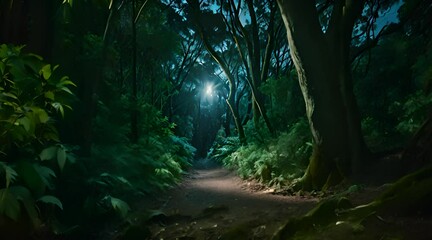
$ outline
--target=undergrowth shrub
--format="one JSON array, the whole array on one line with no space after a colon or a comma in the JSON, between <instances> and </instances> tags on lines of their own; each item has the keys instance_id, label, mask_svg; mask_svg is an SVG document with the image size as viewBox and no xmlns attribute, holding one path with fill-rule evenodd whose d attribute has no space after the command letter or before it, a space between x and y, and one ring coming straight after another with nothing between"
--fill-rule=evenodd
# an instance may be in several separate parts
<instances>
[{"instance_id":1,"label":"undergrowth shrub","mask_svg":"<svg viewBox=\"0 0 432 240\"><path fill-rule=\"evenodd\" d=\"M63 198L68 200L64 205L69 208L61 221L68 227L63 227L62 232L66 232L74 226L88 233L103 228L112 221L117 221L127 216L129 211L134 208L146 208L150 206L141 205L146 199L155 198L163 191L169 189L180 181L186 169L190 166L196 149L191 146L186 138L174 135L173 130L175 126L153 106L142 101L139 107L139 128L140 140L135 144L131 143L129 139L130 126L128 117L130 109L128 105L128 97L123 95L118 97L121 101L109 103L101 99L98 104L98 112L93 124L96 137L90 157L79 162L68 173L61 184L69 189L61 193ZM81 237L78 230L74 230L74 234Z\"/></svg>"},{"instance_id":2,"label":"undergrowth shrub","mask_svg":"<svg viewBox=\"0 0 432 240\"><path fill-rule=\"evenodd\" d=\"M0 48L0 200L0 231L2 235L10 238L27 236L30 232L48 225L55 212L59 209L63 209L62 203L55 194L57 188L56 179L60 177L67 163L75 160L68 147L60 143L55 121L64 115L65 108L71 108L67 105L73 94L70 88L76 85L68 77L59 75L56 70L59 66L52 66L44 62L41 56L22 52L23 47L10 46L3 44Z\"/></svg>"},{"instance_id":3,"label":"undergrowth shrub","mask_svg":"<svg viewBox=\"0 0 432 240\"><path fill-rule=\"evenodd\" d=\"M410 138L421 126L427 118L428 114L432 111L432 98L421 91L417 91L417 92L407 96L406 98L401 101L395 101L388 109L389 115L394 121L385 121L371 117L367 117L362 120L362 128L366 142L371 149L375 151L391 150L391 149L403 147Z\"/></svg>"},{"instance_id":4,"label":"undergrowth shrub","mask_svg":"<svg viewBox=\"0 0 432 240\"><path fill-rule=\"evenodd\" d=\"M287 125L294 123L297 118L305 115L305 107L300 87L298 83L297 73L294 68L286 75L277 78L271 77L262 84L259 90L266 95L270 103L266 107L268 111L268 116L273 127L287 132Z\"/></svg>"},{"instance_id":5,"label":"undergrowth shrub","mask_svg":"<svg viewBox=\"0 0 432 240\"><path fill-rule=\"evenodd\" d=\"M223 159L227 157L234 152L240 147L240 142L238 137L227 137L225 138L220 135L218 135L214 143L210 149L209 148L208 157L209 157L221 163Z\"/></svg>"},{"instance_id":6,"label":"undergrowth shrub","mask_svg":"<svg viewBox=\"0 0 432 240\"><path fill-rule=\"evenodd\" d=\"M311 153L312 148L310 132L308 124L305 119L301 119L288 128L288 132L280 134L277 138L271 139L267 139L263 142L251 142L245 146L241 146L230 138L227 138L225 142L219 143L214 146L210 156L220 160L227 167L237 170L238 174L243 178L253 178L263 183L279 187L286 185L296 178L301 177L308 163L308 159Z\"/></svg>"},{"instance_id":7,"label":"undergrowth shrub","mask_svg":"<svg viewBox=\"0 0 432 240\"><path fill-rule=\"evenodd\" d=\"M393 106L390 107L390 112L398 117L398 123L396 127L397 132L401 134L405 138L412 136L421 126L424 122L432 110L432 97L426 95L421 91L420 91L408 96L404 101L400 102L395 102Z\"/></svg>"}]
</instances>

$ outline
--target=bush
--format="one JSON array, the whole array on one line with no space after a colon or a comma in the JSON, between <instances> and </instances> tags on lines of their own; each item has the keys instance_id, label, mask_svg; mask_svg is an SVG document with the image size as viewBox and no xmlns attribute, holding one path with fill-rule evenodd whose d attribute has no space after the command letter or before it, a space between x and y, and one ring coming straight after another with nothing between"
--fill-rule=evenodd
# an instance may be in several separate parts
<instances>
[{"instance_id":1,"label":"bush","mask_svg":"<svg viewBox=\"0 0 432 240\"><path fill-rule=\"evenodd\" d=\"M396 127L397 132L401 134L405 138L412 136L420 127L424 122L432 109L432 99L430 96L426 96L423 92L419 91L409 96L402 102L395 102L393 106L390 108L390 112L397 116L399 122Z\"/></svg>"},{"instance_id":2,"label":"bush","mask_svg":"<svg viewBox=\"0 0 432 240\"><path fill-rule=\"evenodd\" d=\"M140 105L140 120L139 131L141 136L137 144L130 143L128 136L130 128L127 117L121 117L129 114L127 104L119 104L107 106L100 100L98 115L94 121L94 128L98 136L92 150L91 157L79 162L67 172L67 176L63 179L62 185L69 190L59 193L65 200L65 207L70 209L61 221L69 225L78 224L88 232L103 228L112 221L126 217L132 207L129 203L142 203L144 199L154 197L178 183L186 170L190 165L196 149L191 146L185 138L175 136L172 130L174 126L152 106L144 103ZM140 208L147 208L141 204Z\"/></svg>"},{"instance_id":3,"label":"bush","mask_svg":"<svg viewBox=\"0 0 432 240\"><path fill-rule=\"evenodd\" d=\"M240 146L240 142L238 137L230 137L224 138L220 136L222 135L217 135L220 137L217 137L213 145L210 149L208 153L208 157L220 162L227 157L236 151Z\"/></svg>"},{"instance_id":4,"label":"bush","mask_svg":"<svg viewBox=\"0 0 432 240\"><path fill-rule=\"evenodd\" d=\"M301 119L289 127L288 132L280 134L276 139L267 139L264 143L252 142L245 146L238 147L240 145L228 137L225 142L219 143L213 147L211 156L222 161L224 165L230 168L236 169L239 174L242 178L253 178L270 185L279 186L286 185L296 178L300 177L303 173L308 163L308 159L311 153L312 148L310 132L308 124L305 119Z\"/></svg>"},{"instance_id":5,"label":"bush","mask_svg":"<svg viewBox=\"0 0 432 240\"><path fill-rule=\"evenodd\" d=\"M42 222L51 216L42 205L47 204L63 209L61 201L53 195L56 185L54 180L62 171L67 161L73 161L74 157L66 146L60 144L55 121L59 114L63 117L65 108L71 108L66 104L73 94L69 88L76 85L65 76L59 76L56 71L58 67L45 63L41 57L34 54L28 54L22 53L23 47L8 46L3 44L0 48L0 166L0 175L2 179L0 183L0 229L3 234L15 234L10 227L15 222L31 222L30 227L17 234L26 234L33 229L43 226Z\"/></svg>"},{"instance_id":6,"label":"bush","mask_svg":"<svg viewBox=\"0 0 432 240\"><path fill-rule=\"evenodd\" d=\"M388 111L390 118L394 119L394 121L389 121L385 122L372 117L367 117L362 120L362 128L366 142L371 149L375 151L383 151L403 147L408 139L419 129L426 119L432 108L432 99L421 91L415 93L410 95L401 101L396 101L390 106Z\"/></svg>"}]
</instances>

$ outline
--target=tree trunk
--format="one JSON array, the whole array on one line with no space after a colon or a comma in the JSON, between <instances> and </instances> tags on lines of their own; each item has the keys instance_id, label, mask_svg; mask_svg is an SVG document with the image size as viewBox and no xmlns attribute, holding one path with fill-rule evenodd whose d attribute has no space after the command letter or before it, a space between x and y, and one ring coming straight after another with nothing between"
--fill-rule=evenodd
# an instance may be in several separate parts
<instances>
[{"instance_id":1,"label":"tree trunk","mask_svg":"<svg viewBox=\"0 0 432 240\"><path fill-rule=\"evenodd\" d=\"M261 56L261 45L259 35L259 28L253 2L252 0L247 0L246 2L251 19L251 28L252 32L248 51L249 53L248 59L250 72L252 99L252 105L254 124L257 129L259 128L259 119L262 115L265 124L270 133L274 135L274 130L267 115L267 111L265 105L265 96L260 92L259 88L266 80L268 76L268 68L270 64L272 47L274 47L274 40L273 36L274 32L273 25L274 27L275 14L277 9L274 2L269 4L271 11L267 33L268 35L265 54L263 58Z\"/></svg>"},{"instance_id":2,"label":"tree trunk","mask_svg":"<svg viewBox=\"0 0 432 240\"><path fill-rule=\"evenodd\" d=\"M225 119L223 123L224 130L225 134L225 137L227 137L231 136L231 121L232 115L228 105L227 106L227 110L225 112Z\"/></svg>"},{"instance_id":3,"label":"tree trunk","mask_svg":"<svg viewBox=\"0 0 432 240\"><path fill-rule=\"evenodd\" d=\"M367 152L360 129L360 120L352 87L350 72L350 64L348 60L351 35L356 13L361 12L362 4L352 3L348 0L335 3L334 10L327 32L323 33L314 2L310 1L278 0L278 2L285 25L292 58L298 74L299 82L305 102L307 115L314 142L314 146L309 165L302 180L303 188L308 189L322 189L338 183L353 171L352 167L357 167L359 159Z\"/></svg>"},{"instance_id":4,"label":"tree trunk","mask_svg":"<svg viewBox=\"0 0 432 240\"><path fill-rule=\"evenodd\" d=\"M235 123L239 138L240 142L242 145L246 144L246 138L243 126L241 123L241 121L239 113L238 108L235 107L235 104L234 95L230 89L230 95L226 101L229 107ZM232 89L232 88L233 87L229 88Z\"/></svg>"}]
</instances>

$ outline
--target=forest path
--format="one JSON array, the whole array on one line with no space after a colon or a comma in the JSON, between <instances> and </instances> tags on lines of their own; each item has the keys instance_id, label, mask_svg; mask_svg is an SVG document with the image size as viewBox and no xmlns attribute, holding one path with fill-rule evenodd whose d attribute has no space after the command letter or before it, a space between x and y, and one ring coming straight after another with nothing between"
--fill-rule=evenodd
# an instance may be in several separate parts
<instances>
[{"instance_id":1,"label":"forest path","mask_svg":"<svg viewBox=\"0 0 432 240\"><path fill-rule=\"evenodd\" d=\"M208 163L208 160L201 160L179 187L173 190L161 208L163 214L153 219L150 228L153 235L152 239L269 239L273 234L288 218L306 213L316 204L317 200L291 196L272 195L268 189L264 189L252 181L243 181L231 171Z\"/></svg>"}]
</instances>

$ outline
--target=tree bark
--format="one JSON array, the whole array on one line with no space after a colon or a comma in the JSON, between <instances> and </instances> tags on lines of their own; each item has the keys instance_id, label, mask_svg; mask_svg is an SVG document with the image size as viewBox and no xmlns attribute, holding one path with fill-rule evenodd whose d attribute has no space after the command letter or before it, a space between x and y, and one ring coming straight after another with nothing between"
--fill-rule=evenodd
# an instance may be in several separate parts
<instances>
[{"instance_id":1,"label":"tree bark","mask_svg":"<svg viewBox=\"0 0 432 240\"><path fill-rule=\"evenodd\" d=\"M367 152L360 129L360 119L352 87L349 57L350 38L355 20L363 7L364 1L342 1L335 3L331 19L326 33L324 33L320 24L317 10L314 1L278 0L283 20L285 25L292 58L298 74L299 82L305 102L307 115L314 142L314 146L309 165L302 179L303 189L321 189L338 183L358 167L360 161Z\"/></svg>"}]
</instances>

